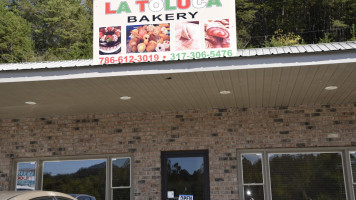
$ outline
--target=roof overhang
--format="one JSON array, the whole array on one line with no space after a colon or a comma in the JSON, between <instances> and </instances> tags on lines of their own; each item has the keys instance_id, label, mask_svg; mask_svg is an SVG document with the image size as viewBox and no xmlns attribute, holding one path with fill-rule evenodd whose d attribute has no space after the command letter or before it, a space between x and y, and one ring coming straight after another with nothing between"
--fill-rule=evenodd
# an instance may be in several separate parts
<instances>
[{"instance_id":1,"label":"roof overhang","mask_svg":"<svg viewBox=\"0 0 356 200\"><path fill-rule=\"evenodd\" d=\"M64 67L34 69L8 70L0 72L0 118L18 118L55 116L121 112L148 112L237 107L264 107L351 103L356 102L356 49L351 50L290 54L268 55L228 58L170 62L94 66L87 64L77 67L75 65ZM328 86L338 86L337 90L324 90ZM124 96L130 96L131 100L120 100ZM230 91L230 94L221 94L220 91ZM24 102L35 102L35 105L29 105Z\"/></svg>"}]
</instances>

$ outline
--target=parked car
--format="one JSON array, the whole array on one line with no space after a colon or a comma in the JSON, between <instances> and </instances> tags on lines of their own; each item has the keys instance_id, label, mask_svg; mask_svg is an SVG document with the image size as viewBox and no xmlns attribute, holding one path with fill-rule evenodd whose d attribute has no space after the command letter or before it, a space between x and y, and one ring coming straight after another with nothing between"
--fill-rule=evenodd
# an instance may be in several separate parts
<instances>
[{"instance_id":1,"label":"parked car","mask_svg":"<svg viewBox=\"0 0 356 200\"><path fill-rule=\"evenodd\" d=\"M63 193L48 191L0 191L0 200L77 200L77 199L69 195Z\"/></svg>"},{"instance_id":2,"label":"parked car","mask_svg":"<svg viewBox=\"0 0 356 200\"><path fill-rule=\"evenodd\" d=\"M96 200L96 198L95 197L84 194L68 194L70 195L78 200Z\"/></svg>"}]
</instances>

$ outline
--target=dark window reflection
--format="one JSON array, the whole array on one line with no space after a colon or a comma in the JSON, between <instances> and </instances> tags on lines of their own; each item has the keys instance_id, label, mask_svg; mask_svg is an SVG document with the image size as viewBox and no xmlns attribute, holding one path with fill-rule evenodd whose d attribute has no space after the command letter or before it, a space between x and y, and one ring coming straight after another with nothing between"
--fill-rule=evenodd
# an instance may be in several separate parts
<instances>
[{"instance_id":1,"label":"dark window reflection","mask_svg":"<svg viewBox=\"0 0 356 200\"><path fill-rule=\"evenodd\" d=\"M260 154L243 154L242 157L243 172L243 176L244 184L253 183L263 183L262 166L262 155Z\"/></svg>"},{"instance_id":2,"label":"dark window reflection","mask_svg":"<svg viewBox=\"0 0 356 200\"><path fill-rule=\"evenodd\" d=\"M350 153L351 166L352 168L353 182L356 183L356 152L351 152L353 153Z\"/></svg>"},{"instance_id":3,"label":"dark window reflection","mask_svg":"<svg viewBox=\"0 0 356 200\"><path fill-rule=\"evenodd\" d=\"M269 157L272 194L273 200L315 200L345 200L346 198L343 173L341 153L316 153L312 154L270 154Z\"/></svg>"},{"instance_id":4,"label":"dark window reflection","mask_svg":"<svg viewBox=\"0 0 356 200\"><path fill-rule=\"evenodd\" d=\"M75 194L87 194L96 198L96 200L105 200L105 192L106 170L106 160L79 160L75 161L68 161L48 162L44 162L43 186L43 190L57 191L59 192Z\"/></svg>"},{"instance_id":5,"label":"dark window reflection","mask_svg":"<svg viewBox=\"0 0 356 200\"><path fill-rule=\"evenodd\" d=\"M263 200L264 198L264 194L263 185L259 185L255 186L244 186L244 199L247 200Z\"/></svg>"},{"instance_id":6,"label":"dark window reflection","mask_svg":"<svg viewBox=\"0 0 356 200\"><path fill-rule=\"evenodd\" d=\"M113 192L113 200L130 200L130 190L129 188L127 189L114 189Z\"/></svg>"},{"instance_id":7,"label":"dark window reflection","mask_svg":"<svg viewBox=\"0 0 356 200\"><path fill-rule=\"evenodd\" d=\"M112 187L122 187L124 186L129 187L130 185L130 162L130 158L116 158L112 160Z\"/></svg>"},{"instance_id":8,"label":"dark window reflection","mask_svg":"<svg viewBox=\"0 0 356 200\"><path fill-rule=\"evenodd\" d=\"M195 200L204 200L204 157L185 157L181 158L167 158L167 176L168 180L167 185L167 191L173 191L175 197L184 194L189 195L193 195Z\"/></svg>"}]
</instances>

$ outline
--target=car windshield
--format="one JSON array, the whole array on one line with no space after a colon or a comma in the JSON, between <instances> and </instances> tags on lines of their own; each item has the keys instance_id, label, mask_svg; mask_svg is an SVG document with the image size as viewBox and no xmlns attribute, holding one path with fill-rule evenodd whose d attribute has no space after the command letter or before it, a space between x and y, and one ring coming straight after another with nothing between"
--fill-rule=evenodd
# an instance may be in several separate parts
<instances>
[{"instance_id":1,"label":"car windshield","mask_svg":"<svg viewBox=\"0 0 356 200\"><path fill-rule=\"evenodd\" d=\"M38 197L30 199L31 200L53 200L53 198L49 196L44 196L46 197Z\"/></svg>"},{"instance_id":2,"label":"car windshield","mask_svg":"<svg viewBox=\"0 0 356 200\"><path fill-rule=\"evenodd\" d=\"M38 197L30 199L31 200L71 200L71 199L64 197L49 196L44 196L46 197Z\"/></svg>"}]
</instances>

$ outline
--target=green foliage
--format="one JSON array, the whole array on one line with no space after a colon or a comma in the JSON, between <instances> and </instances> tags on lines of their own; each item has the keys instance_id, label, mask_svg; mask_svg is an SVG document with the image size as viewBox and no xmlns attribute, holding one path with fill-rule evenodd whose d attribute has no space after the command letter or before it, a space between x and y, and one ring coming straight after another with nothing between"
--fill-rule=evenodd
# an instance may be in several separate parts
<instances>
[{"instance_id":1,"label":"green foliage","mask_svg":"<svg viewBox=\"0 0 356 200\"><path fill-rule=\"evenodd\" d=\"M34 43L31 48L32 48L31 52L36 54L35 61L50 60L86 59L88 58L92 58L92 0L80 1L82 0L53 0L49 1L45 0L0 0L3 4L2 9L6 7L8 11L19 18L23 18L28 21L27 30L31 30L26 36L33 39ZM21 58L14 61L18 61L22 62ZM19 20L11 20L15 22ZM10 25L8 29L12 29Z\"/></svg>"},{"instance_id":2,"label":"green foliage","mask_svg":"<svg viewBox=\"0 0 356 200\"><path fill-rule=\"evenodd\" d=\"M235 0L236 9L237 27L239 27L237 30L237 47L241 49L241 48L245 48L249 45L251 40L251 36L250 33L253 27L253 24L256 18L256 13L258 10L258 6L253 3L254 2L250 2L247 0Z\"/></svg>"},{"instance_id":3,"label":"green foliage","mask_svg":"<svg viewBox=\"0 0 356 200\"><path fill-rule=\"evenodd\" d=\"M92 58L92 32L93 0L0 0L0 51L1 55L0 62L18 62L51 60L84 59ZM304 43L314 43L338 41L356 40L356 35L354 26L356 19L356 0L251 0L235 0L236 6L237 49L270 46L292 45ZM283 30L286 34L274 35L277 30Z\"/></svg>"},{"instance_id":4,"label":"green foliage","mask_svg":"<svg viewBox=\"0 0 356 200\"><path fill-rule=\"evenodd\" d=\"M277 34L273 36L270 40L266 40L265 45L267 47L273 47L286 46L290 46L302 44L302 40L301 36L297 35L296 35L293 33L283 34L283 30L279 30L274 33Z\"/></svg>"},{"instance_id":5,"label":"green foliage","mask_svg":"<svg viewBox=\"0 0 356 200\"><path fill-rule=\"evenodd\" d=\"M4 2L0 1L0 62L6 63L15 62L24 62L31 61L34 55L33 46L33 42L31 38L31 34L30 25L27 21L20 16L16 15L7 8L5 6Z\"/></svg>"},{"instance_id":6,"label":"green foliage","mask_svg":"<svg viewBox=\"0 0 356 200\"><path fill-rule=\"evenodd\" d=\"M333 42L333 39L330 35L330 33L325 33L324 37L322 38L320 38L319 43L328 43Z\"/></svg>"},{"instance_id":7,"label":"green foliage","mask_svg":"<svg viewBox=\"0 0 356 200\"><path fill-rule=\"evenodd\" d=\"M60 60L84 58L88 58L92 57L92 23L89 18L91 18L83 5L82 5L80 0L52 0L50 1L46 1L40 5L41 14L38 16L38 20L35 22L35 26L39 28L34 30L34 36L36 41L36 45L38 52L44 51L43 55L45 60Z\"/></svg>"},{"instance_id":8,"label":"green foliage","mask_svg":"<svg viewBox=\"0 0 356 200\"><path fill-rule=\"evenodd\" d=\"M352 27L351 32L352 38L349 40L353 41L356 41L356 35L355 24L352 24Z\"/></svg>"},{"instance_id":9,"label":"green foliage","mask_svg":"<svg viewBox=\"0 0 356 200\"><path fill-rule=\"evenodd\" d=\"M238 48L253 47L263 47L267 44L270 45L268 39L266 43L265 36L270 40L276 30L282 30L286 33L294 33L302 38L301 43L317 43L322 39L333 39L333 41L344 41L349 40L352 36L350 27L356 20L356 0L317 0L266 0L236 0L237 33L238 41ZM277 36L274 37L275 41L271 41L278 43ZM324 34L329 32L329 36Z\"/></svg>"}]
</instances>

